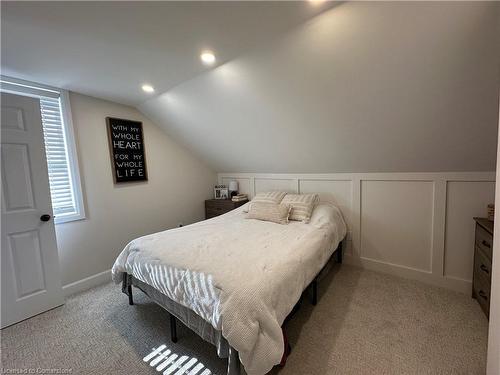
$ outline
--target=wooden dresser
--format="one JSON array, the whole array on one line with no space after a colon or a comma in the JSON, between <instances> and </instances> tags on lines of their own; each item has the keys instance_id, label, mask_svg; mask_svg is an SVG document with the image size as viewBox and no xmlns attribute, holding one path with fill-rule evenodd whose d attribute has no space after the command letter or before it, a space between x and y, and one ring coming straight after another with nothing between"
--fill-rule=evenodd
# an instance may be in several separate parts
<instances>
[{"instance_id":1,"label":"wooden dresser","mask_svg":"<svg viewBox=\"0 0 500 375\"><path fill-rule=\"evenodd\" d=\"M475 236L474 262L473 277L472 297L476 299L489 319L490 296L491 284L492 253L493 243L493 230L494 226L493 222L485 218L474 218L476 223Z\"/></svg>"},{"instance_id":2,"label":"wooden dresser","mask_svg":"<svg viewBox=\"0 0 500 375\"><path fill-rule=\"evenodd\" d=\"M234 202L229 199L211 199L205 201L205 218L208 219L224 214L238 207L239 207L248 202L247 200L239 202Z\"/></svg>"}]
</instances>

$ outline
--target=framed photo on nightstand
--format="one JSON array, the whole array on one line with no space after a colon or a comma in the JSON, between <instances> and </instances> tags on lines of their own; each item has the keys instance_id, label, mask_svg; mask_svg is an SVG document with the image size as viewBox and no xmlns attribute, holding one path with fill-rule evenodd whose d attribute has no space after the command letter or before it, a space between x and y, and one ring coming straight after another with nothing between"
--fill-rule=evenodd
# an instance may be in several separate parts
<instances>
[{"instance_id":1,"label":"framed photo on nightstand","mask_svg":"<svg viewBox=\"0 0 500 375\"><path fill-rule=\"evenodd\" d=\"M217 199L228 199L229 197L229 190L227 186L225 185L216 185L214 189L214 198Z\"/></svg>"}]
</instances>

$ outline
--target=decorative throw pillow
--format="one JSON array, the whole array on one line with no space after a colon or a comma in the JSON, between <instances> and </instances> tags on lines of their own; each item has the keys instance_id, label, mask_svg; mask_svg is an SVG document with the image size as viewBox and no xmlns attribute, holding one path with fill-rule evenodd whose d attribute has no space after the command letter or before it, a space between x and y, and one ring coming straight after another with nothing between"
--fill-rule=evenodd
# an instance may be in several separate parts
<instances>
[{"instance_id":1,"label":"decorative throw pillow","mask_svg":"<svg viewBox=\"0 0 500 375\"><path fill-rule=\"evenodd\" d=\"M278 191L268 191L270 192L265 192L257 193L253 199L251 201L249 207L253 204L258 202L271 203L279 204L287 193L286 192ZM248 212L248 209L243 212Z\"/></svg>"},{"instance_id":2,"label":"decorative throw pillow","mask_svg":"<svg viewBox=\"0 0 500 375\"><path fill-rule=\"evenodd\" d=\"M287 224L289 215L291 210L291 206L284 204L278 204L270 202L256 202L250 205L249 210L247 217L249 219L254 219L266 221L269 221L280 224Z\"/></svg>"},{"instance_id":3,"label":"decorative throw pillow","mask_svg":"<svg viewBox=\"0 0 500 375\"><path fill-rule=\"evenodd\" d=\"M282 201L282 204L289 204L292 208L289 218L290 220L301 221L307 224L310 220L312 212L315 206L318 202L319 198L317 194L286 194Z\"/></svg>"}]
</instances>

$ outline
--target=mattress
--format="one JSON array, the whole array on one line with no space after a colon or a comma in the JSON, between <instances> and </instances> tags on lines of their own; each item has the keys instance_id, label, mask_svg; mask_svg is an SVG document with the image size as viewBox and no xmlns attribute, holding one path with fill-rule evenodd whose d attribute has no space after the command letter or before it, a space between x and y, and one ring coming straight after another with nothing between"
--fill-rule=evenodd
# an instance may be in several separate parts
<instances>
[{"instance_id":1,"label":"mattress","mask_svg":"<svg viewBox=\"0 0 500 375\"><path fill-rule=\"evenodd\" d=\"M324 265L345 235L346 229L342 216L336 207L318 205L309 224L294 222L284 225L245 218L245 206L218 217L184 227L168 230L139 238L129 243L117 258L112 270L114 281L121 282L123 271L151 286L177 303L190 309L218 330L234 349L238 351L240 360L248 374L264 374L281 361L284 346L281 326L285 318L298 300L302 292ZM316 219L317 212L327 213Z\"/></svg>"}]
</instances>

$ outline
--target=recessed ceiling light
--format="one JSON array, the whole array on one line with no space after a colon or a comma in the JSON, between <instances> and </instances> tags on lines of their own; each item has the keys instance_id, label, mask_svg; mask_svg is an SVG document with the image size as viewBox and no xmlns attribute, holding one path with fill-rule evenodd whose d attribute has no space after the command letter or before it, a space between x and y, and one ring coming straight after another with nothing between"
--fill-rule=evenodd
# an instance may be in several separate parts
<instances>
[{"instance_id":1,"label":"recessed ceiling light","mask_svg":"<svg viewBox=\"0 0 500 375\"><path fill-rule=\"evenodd\" d=\"M153 93L155 91L153 86L152 86L148 84L143 84L142 86L142 90L147 93Z\"/></svg>"},{"instance_id":2,"label":"recessed ceiling light","mask_svg":"<svg viewBox=\"0 0 500 375\"><path fill-rule=\"evenodd\" d=\"M210 65L214 64L216 60L215 56L212 52L208 51L204 51L200 56L200 57L202 61L205 65Z\"/></svg>"},{"instance_id":3,"label":"recessed ceiling light","mask_svg":"<svg viewBox=\"0 0 500 375\"><path fill-rule=\"evenodd\" d=\"M325 0L310 0L308 1L314 5L318 5L322 4Z\"/></svg>"}]
</instances>

